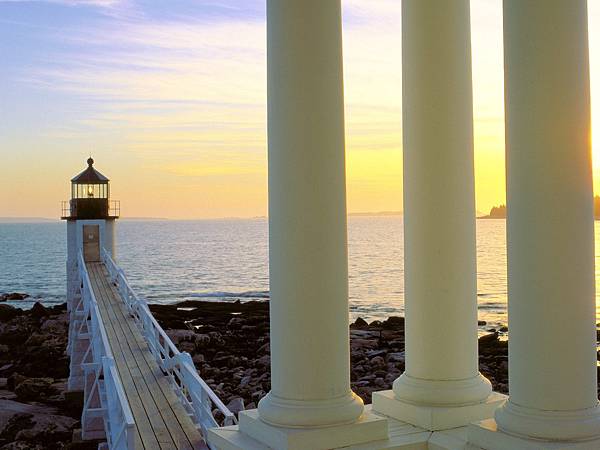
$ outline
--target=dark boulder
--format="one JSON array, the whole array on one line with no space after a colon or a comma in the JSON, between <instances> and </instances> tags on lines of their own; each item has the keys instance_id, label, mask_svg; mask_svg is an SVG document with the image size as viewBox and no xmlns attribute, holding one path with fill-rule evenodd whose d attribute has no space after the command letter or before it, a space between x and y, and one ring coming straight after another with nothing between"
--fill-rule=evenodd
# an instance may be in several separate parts
<instances>
[{"instance_id":1,"label":"dark boulder","mask_svg":"<svg viewBox=\"0 0 600 450\"><path fill-rule=\"evenodd\" d=\"M0 305L0 322L7 322L18 316L23 314L22 310L9 305L1 304Z\"/></svg>"},{"instance_id":2,"label":"dark boulder","mask_svg":"<svg viewBox=\"0 0 600 450\"><path fill-rule=\"evenodd\" d=\"M8 293L0 294L0 302L7 301L23 300L31 296L27 295L29 294L21 293L14 292L12 293Z\"/></svg>"},{"instance_id":3,"label":"dark boulder","mask_svg":"<svg viewBox=\"0 0 600 450\"><path fill-rule=\"evenodd\" d=\"M52 378L26 378L15 384L14 391L20 401L39 401L53 395L58 393L53 385L54 381Z\"/></svg>"},{"instance_id":4,"label":"dark boulder","mask_svg":"<svg viewBox=\"0 0 600 450\"><path fill-rule=\"evenodd\" d=\"M49 312L40 302L36 302L30 312L31 317L39 319L43 317L49 316Z\"/></svg>"},{"instance_id":5,"label":"dark boulder","mask_svg":"<svg viewBox=\"0 0 600 450\"><path fill-rule=\"evenodd\" d=\"M359 317L358 317L355 322L350 325L351 328L356 329L361 329L368 328L369 325L368 324L363 318Z\"/></svg>"},{"instance_id":6,"label":"dark boulder","mask_svg":"<svg viewBox=\"0 0 600 450\"><path fill-rule=\"evenodd\" d=\"M382 327L389 330L392 329L403 329L404 327L405 322L404 317L395 316L391 316L386 320L382 323Z\"/></svg>"}]
</instances>

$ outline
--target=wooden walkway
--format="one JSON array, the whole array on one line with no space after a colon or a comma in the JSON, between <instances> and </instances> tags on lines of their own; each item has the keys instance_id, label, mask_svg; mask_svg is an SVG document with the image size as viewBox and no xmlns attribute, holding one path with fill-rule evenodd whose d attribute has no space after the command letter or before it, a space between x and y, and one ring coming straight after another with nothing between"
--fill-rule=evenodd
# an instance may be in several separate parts
<instances>
[{"instance_id":1,"label":"wooden walkway","mask_svg":"<svg viewBox=\"0 0 600 450\"><path fill-rule=\"evenodd\" d=\"M106 330L116 367L136 423L136 449L161 450L190 449L208 449L200 433L186 412L151 353L133 318L129 314L115 287L110 283L108 273L102 263L87 263L86 264L92 286Z\"/></svg>"}]
</instances>

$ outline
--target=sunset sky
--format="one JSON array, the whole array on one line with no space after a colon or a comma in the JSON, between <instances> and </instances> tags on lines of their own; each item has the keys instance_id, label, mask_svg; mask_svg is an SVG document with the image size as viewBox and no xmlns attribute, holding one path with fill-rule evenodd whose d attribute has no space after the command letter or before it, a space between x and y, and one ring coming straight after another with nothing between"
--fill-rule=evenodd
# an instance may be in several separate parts
<instances>
[{"instance_id":1,"label":"sunset sky","mask_svg":"<svg viewBox=\"0 0 600 450\"><path fill-rule=\"evenodd\" d=\"M115 0L0 0L0 216L59 217L60 201L69 198L69 179L85 167L85 160L92 153L98 169L111 178L113 198L120 200L123 216L183 218L249 217L267 214L266 137L266 29L264 0L181 0L159 1ZM349 212L402 210L401 51L400 0L342 0L344 20L348 208ZM472 0L472 20L477 210L484 212L504 201L504 158L502 20L501 0ZM593 111L595 188L600 194L600 0L589 0L589 14Z\"/></svg>"}]
</instances>

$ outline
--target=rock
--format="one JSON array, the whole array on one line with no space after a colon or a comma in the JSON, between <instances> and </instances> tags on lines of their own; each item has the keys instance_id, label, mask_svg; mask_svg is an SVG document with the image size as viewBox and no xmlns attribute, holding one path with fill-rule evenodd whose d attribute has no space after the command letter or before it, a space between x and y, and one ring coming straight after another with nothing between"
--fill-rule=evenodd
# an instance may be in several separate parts
<instances>
[{"instance_id":1,"label":"rock","mask_svg":"<svg viewBox=\"0 0 600 450\"><path fill-rule=\"evenodd\" d=\"M366 352L366 356L369 358L372 358L376 356L384 356L388 353L387 350L371 350Z\"/></svg>"},{"instance_id":2,"label":"rock","mask_svg":"<svg viewBox=\"0 0 600 450\"><path fill-rule=\"evenodd\" d=\"M192 358L192 360L195 365L199 365L205 362L205 358L204 355L200 354L195 354Z\"/></svg>"},{"instance_id":3,"label":"rock","mask_svg":"<svg viewBox=\"0 0 600 450\"><path fill-rule=\"evenodd\" d=\"M379 336L379 331L367 330L350 330L350 337L353 338L378 338Z\"/></svg>"},{"instance_id":4,"label":"rock","mask_svg":"<svg viewBox=\"0 0 600 450\"><path fill-rule=\"evenodd\" d=\"M392 352L387 354L387 362L395 363L398 362L404 362L405 360L405 352Z\"/></svg>"},{"instance_id":5,"label":"rock","mask_svg":"<svg viewBox=\"0 0 600 450\"><path fill-rule=\"evenodd\" d=\"M507 326L503 326L501 327L500 327L498 331L501 332L508 332L508 328Z\"/></svg>"},{"instance_id":6,"label":"rock","mask_svg":"<svg viewBox=\"0 0 600 450\"><path fill-rule=\"evenodd\" d=\"M31 405L11 400L4 399L0 399L0 434L2 434L7 423L12 417L18 414L29 414L33 415L48 414L53 414L57 411L55 408L43 406Z\"/></svg>"},{"instance_id":7,"label":"rock","mask_svg":"<svg viewBox=\"0 0 600 450\"><path fill-rule=\"evenodd\" d=\"M250 376L244 376L241 380L239 384L239 387L243 388L244 387L248 386L248 385L252 379L252 377Z\"/></svg>"},{"instance_id":8,"label":"rock","mask_svg":"<svg viewBox=\"0 0 600 450\"><path fill-rule=\"evenodd\" d=\"M32 417L33 426L22 430L17 433L15 439L36 443L40 443L62 441L71 441L73 430L78 421L70 417L55 415L40 415Z\"/></svg>"},{"instance_id":9,"label":"rock","mask_svg":"<svg viewBox=\"0 0 600 450\"><path fill-rule=\"evenodd\" d=\"M39 302L36 302L33 307L29 312L30 316L34 318L38 318L38 319L49 315L49 311Z\"/></svg>"},{"instance_id":10,"label":"rock","mask_svg":"<svg viewBox=\"0 0 600 450\"><path fill-rule=\"evenodd\" d=\"M377 340L362 339L358 338L360 339L353 339L351 342L351 348L374 348L378 347L378 343Z\"/></svg>"},{"instance_id":11,"label":"rock","mask_svg":"<svg viewBox=\"0 0 600 450\"><path fill-rule=\"evenodd\" d=\"M271 344L267 343L263 345L257 350L258 355L259 354L266 353L270 353L270 345Z\"/></svg>"},{"instance_id":12,"label":"rock","mask_svg":"<svg viewBox=\"0 0 600 450\"><path fill-rule=\"evenodd\" d=\"M1 366L0 369L0 375L10 375L14 367L14 364L11 363ZM9 383L7 382L8 383L7 386L9 386Z\"/></svg>"},{"instance_id":13,"label":"rock","mask_svg":"<svg viewBox=\"0 0 600 450\"><path fill-rule=\"evenodd\" d=\"M23 311L10 305L0 304L0 322L7 322L20 315L23 314Z\"/></svg>"},{"instance_id":14,"label":"rock","mask_svg":"<svg viewBox=\"0 0 600 450\"><path fill-rule=\"evenodd\" d=\"M52 385L54 381L52 378L26 378L15 385L14 391L20 401L38 401L52 395L58 393Z\"/></svg>"},{"instance_id":15,"label":"rock","mask_svg":"<svg viewBox=\"0 0 600 450\"><path fill-rule=\"evenodd\" d=\"M196 342L198 346L203 346L209 344L211 340L211 337L207 334L197 334L196 337Z\"/></svg>"},{"instance_id":16,"label":"rock","mask_svg":"<svg viewBox=\"0 0 600 450\"><path fill-rule=\"evenodd\" d=\"M232 317L226 326L234 328L241 327L241 325L245 323L245 319L240 317Z\"/></svg>"},{"instance_id":17,"label":"rock","mask_svg":"<svg viewBox=\"0 0 600 450\"><path fill-rule=\"evenodd\" d=\"M260 358L259 358L255 361L258 366L265 367L270 367L270 355L265 355Z\"/></svg>"},{"instance_id":18,"label":"rock","mask_svg":"<svg viewBox=\"0 0 600 450\"><path fill-rule=\"evenodd\" d=\"M48 319L44 321L40 327L40 330L52 334L59 334L68 332L69 321L67 315L63 315L66 317L62 317L55 319Z\"/></svg>"},{"instance_id":19,"label":"rock","mask_svg":"<svg viewBox=\"0 0 600 450\"><path fill-rule=\"evenodd\" d=\"M29 337L25 342L25 345L29 347L35 347L40 346L49 339L49 336L45 334L42 334L34 332Z\"/></svg>"},{"instance_id":20,"label":"rock","mask_svg":"<svg viewBox=\"0 0 600 450\"><path fill-rule=\"evenodd\" d=\"M68 442L71 440L73 430L78 421L70 417L63 416L52 414L45 414L37 411L35 412L18 412L12 415L6 422L0 432L0 440L22 442L39 445L43 446L39 448L46 448L50 447L57 448L56 443L61 441ZM36 448L31 446L29 447L15 447L18 448Z\"/></svg>"},{"instance_id":21,"label":"rock","mask_svg":"<svg viewBox=\"0 0 600 450\"><path fill-rule=\"evenodd\" d=\"M40 445L31 443L24 441L14 441L0 447L0 450L46 450Z\"/></svg>"},{"instance_id":22,"label":"rock","mask_svg":"<svg viewBox=\"0 0 600 450\"><path fill-rule=\"evenodd\" d=\"M196 347L195 343L190 341L185 340L176 345L181 352L186 352L190 354L194 354Z\"/></svg>"},{"instance_id":23,"label":"rock","mask_svg":"<svg viewBox=\"0 0 600 450\"><path fill-rule=\"evenodd\" d=\"M367 322L363 319L360 317L358 317L354 323L349 326L352 328L357 328L359 329L366 328L369 326Z\"/></svg>"},{"instance_id":24,"label":"rock","mask_svg":"<svg viewBox=\"0 0 600 450\"><path fill-rule=\"evenodd\" d=\"M478 326L483 326L487 325L487 322L482 320L478 320Z\"/></svg>"},{"instance_id":25,"label":"rock","mask_svg":"<svg viewBox=\"0 0 600 450\"><path fill-rule=\"evenodd\" d=\"M490 345L498 341L498 332L494 332L480 337L479 340L479 344L484 346L486 345Z\"/></svg>"},{"instance_id":26,"label":"rock","mask_svg":"<svg viewBox=\"0 0 600 450\"><path fill-rule=\"evenodd\" d=\"M395 316L391 316L381 324L384 329L403 329L404 327L405 322L404 317Z\"/></svg>"},{"instance_id":27,"label":"rock","mask_svg":"<svg viewBox=\"0 0 600 450\"><path fill-rule=\"evenodd\" d=\"M245 409L244 406L244 400L240 397L235 397L226 405L227 407L232 413L237 414Z\"/></svg>"},{"instance_id":28,"label":"rock","mask_svg":"<svg viewBox=\"0 0 600 450\"><path fill-rule=\"evenodd\" d=\"M23 300L31 296L27 295L29 294L22 293L12 292L14 293L10 293L0 294L0 302L8 301Z\"/></svg>"},{"instance_id":29,"label":"rock","mask_svg":"<svg viewBox=\"0 0 600 450\"><path fill-rule=\"evenodd\" d=\"M196 342L196 333L191 330L179 330L181 329L174 330L168 329L170 330L166 330L166 333L174 344L177 346L183 341L189 341Z\"/></svg>"},{"instance_id":30,"label":"rock","mask_svg":"<svg viewBox=\"0 0 600 450\"><path fill-rule=\"evenodd\" d=\"M34 416L32 413L24 412L18 412L20 413L13 414L6 422L0 434L0 439L7 441L14 441L16 437L17 433L34 426L34 421L32 420Z\"/></svg>"}]
</instances>

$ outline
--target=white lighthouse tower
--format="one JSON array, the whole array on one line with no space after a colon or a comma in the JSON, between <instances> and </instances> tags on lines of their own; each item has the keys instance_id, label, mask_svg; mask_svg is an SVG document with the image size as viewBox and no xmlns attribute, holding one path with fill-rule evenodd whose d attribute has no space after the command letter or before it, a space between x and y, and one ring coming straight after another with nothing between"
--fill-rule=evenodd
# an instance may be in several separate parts
<instances>
[{"instance_id":1,"label":"white lighthouse tower","mask_svg":"<svg viewBox=\"0 0 600 450\"><path fill-rule=\"evenodd\" d=\"M116 258L115 247L115 222L120 213L120 205L118 201L110 200L110 192L109 179L103 175L93 167L94 161L91 157L87 160L88 167L71 180L71 200L63 202L62 213L62 219L67 221L67 303L71 316L75 311L80 294L77 270L77 261L79 252L83 253L84 261L89 262L101 260L102 249L106 250L112 258ZM83 374L78 370L71 370L71 376L69 380L69 390L80 390L83 386ZM78 349L74 347L71 351L71 363L73 367L78 366ZM71 343L77 347L87 348L85 343ZM77 320L71 320L72 325Z\"/></svg>"},{"instance_id":2,"label":"white lighthouse tower","mask_svg":"<svg viewBox=\"0 0 600 450\"><path fill-rule=\"evenodd\" d=\"M100 261L101 249L106 249L114 259L116 255L115 250L115 222L119 215L120 211L119 201L110 200L110 190L109 179L93 167L94 161L91 157L87 160L88 167L71 180L71 199L67 202L63 202L63 210L62 219L67 221L67 304L71 307L77 288L77 258L79 251L83 251L84 259L88 261Z\"/></svg>"}]
</instances>

